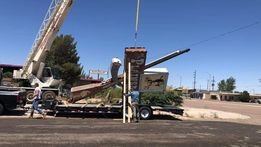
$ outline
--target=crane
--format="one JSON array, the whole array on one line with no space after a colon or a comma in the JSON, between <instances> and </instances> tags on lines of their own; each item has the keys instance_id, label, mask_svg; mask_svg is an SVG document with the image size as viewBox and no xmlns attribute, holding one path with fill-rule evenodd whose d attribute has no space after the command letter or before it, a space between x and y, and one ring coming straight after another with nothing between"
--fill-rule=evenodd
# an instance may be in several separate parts
<instances>
[{"instance_id":1,"label":"crane","mask_svg":"<svg viewBox=\"0 0 261 147\"><path fill-rule=\"evenodd\" d=\"M40 87L54 87L60 84L61 80L55 76L55 75L52 68L46 67L44 62L48 51L50 51L53 42L65 18L73 4L73 0L52 0L48 10L44 19L37 34L31 49L31 51L22 69L18 71L19 70L15 71L13 75L15 79L29 79L29 80L32 86L35 82L39 83Z\"/></svg>"}]
</instances>

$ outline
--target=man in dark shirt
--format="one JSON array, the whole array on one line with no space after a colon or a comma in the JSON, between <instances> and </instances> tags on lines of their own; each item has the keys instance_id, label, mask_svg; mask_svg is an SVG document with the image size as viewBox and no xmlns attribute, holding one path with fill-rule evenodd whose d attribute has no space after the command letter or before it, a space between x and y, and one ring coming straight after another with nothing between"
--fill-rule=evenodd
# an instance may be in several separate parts
<instances>
[{"instance_id":1,"label":"man in dark shirt","mask_svg":"<svg viewBox=\"0 0 261 147\"><path fill-rule=\"evenodd\" d=\"M131 93L124 95L127 96L131 96L132 111L133 117L132 117L134 122L139 122L139 102L140 92L138 91L134 91L130 92Z\"/></svg>"}]
</instances>

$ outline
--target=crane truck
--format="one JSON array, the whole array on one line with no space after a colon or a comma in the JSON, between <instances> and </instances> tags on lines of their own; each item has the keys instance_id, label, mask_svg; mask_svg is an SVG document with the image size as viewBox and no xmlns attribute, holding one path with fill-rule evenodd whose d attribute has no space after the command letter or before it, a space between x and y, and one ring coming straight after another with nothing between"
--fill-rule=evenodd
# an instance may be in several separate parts
<instances>
[{"instance_id":1,"label":"crane truck","mask_svg":"<svg viewBox=\"0 0 261 147\"><path fill-rule=\"evenodd\" d=\"M22 68L23 69L13 71L13 79L25 79L29 81L32 86L37 82L41 88L42 86L42 91L43 91L42 95L43 99L54 98L58 95L58 87L62 82L62 81L57 74L57 70L53 68L46 67L44 62L46 58L47 52L50 51L53 42L65 18L73 4L73 0L52 0L48 10L37 34L28 57L25 63ZM29 102L33 100L33 87L17 87L17 89L22 89L26 90L26 97ZM0 86L0 90L1 89L9 90L9 87ZM14 89L14 87L11 88Z\"/></svg>"}]
</instances>

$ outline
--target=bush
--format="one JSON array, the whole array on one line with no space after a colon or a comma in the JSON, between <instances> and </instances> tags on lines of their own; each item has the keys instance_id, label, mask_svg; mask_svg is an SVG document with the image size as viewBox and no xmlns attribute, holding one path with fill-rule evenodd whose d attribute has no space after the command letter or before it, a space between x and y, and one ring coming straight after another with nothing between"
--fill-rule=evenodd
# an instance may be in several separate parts
<instances>
[{"instance_id":1,"label":"bush","mask_svg":"<svg viewBox=\"0 0 261 147\"><path fill-rule=\"evenodd\" d=\"M159 105L170 105L181 106L183 102L183 100L178 92L172 91L167 91L163 93L158 92L154 93L142 93L141 96L141 104ZM122 89L116 88L109 88L105 90L94 95L96 96L93 97L100 98L104 98L109 100L107 101L111 101L114 98L122 98Z\"/></svg>"},{"instance_id":2,"label":"bush","mask_svg":"<svg viewBox=\"0 0 261 147\"><path fill-rule=\"evenodd\" d=\"M248 92L246 91L242 91L244 92L240 93L239 100L242 102L249 102L250 100L250 96Z\"/></svg>"},{"instance_id":3,"label":"bush","mask_svg":"<svg viewBox=\"0 0 261 147\"><path fill-rule=\"evenodd\" d=\"M94 97L99 98L103 98L107 97L114 98L122 98L122 89L118 88L109 88L107 89L106 89L94 95Z\"/></svg>"},{"instance_id":4,"label":"bush","mask_svg":"<svg viewBox=\"0 0 261 147\"><path fill-rule=\"evenodd\" d=\"M168 91L163 93L156 92L158 93L143 93L141 97L141 104L160 105L170 105L181 106L183 102L183 100L179 94L177 92L173 91Z\"/></svg>"},{"instance_id":5,"label":"bush","mask_svg":"<svg viewBox=\"0 0 261 147\"><path fill-rule=\"evenodd\" d=\"M2 76L4 77L2 78L12 78L13 76L12 72L6 72L5 73L4 72Z\"/></svg>"}]
</instances>

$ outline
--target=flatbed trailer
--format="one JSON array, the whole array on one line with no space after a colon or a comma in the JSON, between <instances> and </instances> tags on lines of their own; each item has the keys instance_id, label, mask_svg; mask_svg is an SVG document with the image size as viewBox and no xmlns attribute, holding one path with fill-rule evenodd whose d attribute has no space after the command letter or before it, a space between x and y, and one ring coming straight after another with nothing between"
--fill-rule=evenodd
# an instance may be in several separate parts
<instances>
[{"instance_id":1,"label":"flatbed trailer","mask_svg":"<svg viewBox=\"0 0 261 147\"><path fill-rule=\"evenodd\" d=\"M90 114L97 115L101 114L102 115L108 115L112 114L117 115L122 115L123 113L123 105L121 104L106 105L88 104L70 104L66 105L62 104L63 105L59 104L54 107L54 115L57 116L57 115L70 116L74 114L80 115L80 116L84 118L86 115ZM153 112L156 111L166 112L177 115L183 115L183 109L174 106L166 105L167 106L163 105L139 105L140 109L140 118L144 120L152 119L153 117Z\"/></svg>"}]
</instances>

